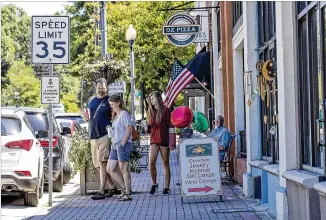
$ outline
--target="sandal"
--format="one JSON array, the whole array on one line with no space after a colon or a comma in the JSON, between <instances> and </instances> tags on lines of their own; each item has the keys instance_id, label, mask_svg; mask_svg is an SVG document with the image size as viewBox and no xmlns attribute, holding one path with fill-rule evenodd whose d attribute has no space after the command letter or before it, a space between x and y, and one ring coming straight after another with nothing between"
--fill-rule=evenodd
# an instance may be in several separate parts
<instances>
[{"instance_id":1,"label":"sandal","mask_svg":"<svg viewBox=\"0 0 326 220\"><path fill-rule=\"evenodd\" d=\"M126 195L125 188L123 188L122 190L121 188L121 194L116 198L120 199Z\"/></svg>"},{"instance_id":2,"label":"sandal","mask_svg":"<svg viewBox=\"0 0 326 220\"><path fill-rule=\"evenodd\" d=\"M131 194L126 194L120 198L119 197L119 201L128 201L132 200Z\"/></svg>"}]
</instances>

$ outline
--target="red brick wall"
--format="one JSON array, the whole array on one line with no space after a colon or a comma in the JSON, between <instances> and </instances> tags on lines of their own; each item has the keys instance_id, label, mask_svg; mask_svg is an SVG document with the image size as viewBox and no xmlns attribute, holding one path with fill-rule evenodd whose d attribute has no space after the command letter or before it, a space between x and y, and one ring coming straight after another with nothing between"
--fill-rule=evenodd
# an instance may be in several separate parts
<instances>
[{"instance_id":1,"label":"red brick wall","mask_svg":"<svg viewBox=\"0 0 326 220\"><path fill-rule=\"evenodd\" d=\"M235 181L242 186L243 186L243 174L247 172L247 162L246 158L236 158L235 161Z\"/></svg>"}]
</instances>

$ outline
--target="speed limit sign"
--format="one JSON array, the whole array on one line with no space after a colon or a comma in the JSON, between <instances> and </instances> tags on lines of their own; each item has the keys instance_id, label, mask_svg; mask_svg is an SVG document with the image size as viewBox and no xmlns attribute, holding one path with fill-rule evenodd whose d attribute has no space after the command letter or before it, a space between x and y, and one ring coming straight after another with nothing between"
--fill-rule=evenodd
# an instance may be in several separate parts
<instances>
[{"instance_id":1,"label":"speed limit sign","mask_svg":"<svg viewBox=\"0 0 326 220\"><path fill-rule=\"evenodd\" d=\"M70 23L69 16L32 16L32 62L42 64L70 64Z\"/></svg>"}]
</instances>

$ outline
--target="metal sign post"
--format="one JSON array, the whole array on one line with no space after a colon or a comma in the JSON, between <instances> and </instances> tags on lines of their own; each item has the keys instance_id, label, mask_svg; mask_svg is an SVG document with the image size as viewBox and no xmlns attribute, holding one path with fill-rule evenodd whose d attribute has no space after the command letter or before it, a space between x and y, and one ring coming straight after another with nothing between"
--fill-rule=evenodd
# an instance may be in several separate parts
<instances>
[{"instance_id":1,"label":"metal sign post","mask_svg":"<svg viewBox=\"0 0 326 220\"><path fill-rule=\"evenodd\" d=\"M53 104L60 104L60 83L59 76L53 76L53 64L70 64L70 20L69 16L32 16L32 63L37 64L49 64L49 76L42 76L41 81L41 96L42 104L49 104L49 148L48 155L49 161L48 173L49 199L48 204L51 208L52 204L53 178L53 121L52 112Z\"/></svg>"},{"instance_id":2,"label":"metal sign post","mask_svg":"<svg viewBox=\"0 0 326 220\"><path fill-rule=\"evenodd\" d=\"M53 129L52 110L52 104L49 104L49 173L48 177L49 177L48 185L49 199L48 203L49 207L52 207L52 201L53 183L52 179L53 167L53 156L52 158L53 152ZM50 66L49 75L52 76L53 74L53 64L50 64Z\"/></svg>"}]
</instances>

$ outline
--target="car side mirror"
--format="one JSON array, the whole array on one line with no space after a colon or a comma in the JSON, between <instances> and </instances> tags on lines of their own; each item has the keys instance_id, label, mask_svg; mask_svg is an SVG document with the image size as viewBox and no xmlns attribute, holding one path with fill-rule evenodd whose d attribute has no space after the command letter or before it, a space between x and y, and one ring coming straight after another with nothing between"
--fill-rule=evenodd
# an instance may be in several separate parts
<instances>
[{"instance_id":1,"label":"car side mirror","mask_svg":"<svg viewBox=\"0 0 326 220\"><path fill-rule=\"evenodd\" d=\"M68 127L63 127L62 130L62 135L69 134L71 134L71 129Z\"/></svg>"},{"instance_id":2,"label":"car side mirror","mask_svg":"<svg viewBox=\"0 0 326 220\"><path fill-rule=\"evenodd\" d=\"M36 133L36 138L48 138L48 131L46 130L41 130L37 132Z\"/></svg>"}]
</instances>

